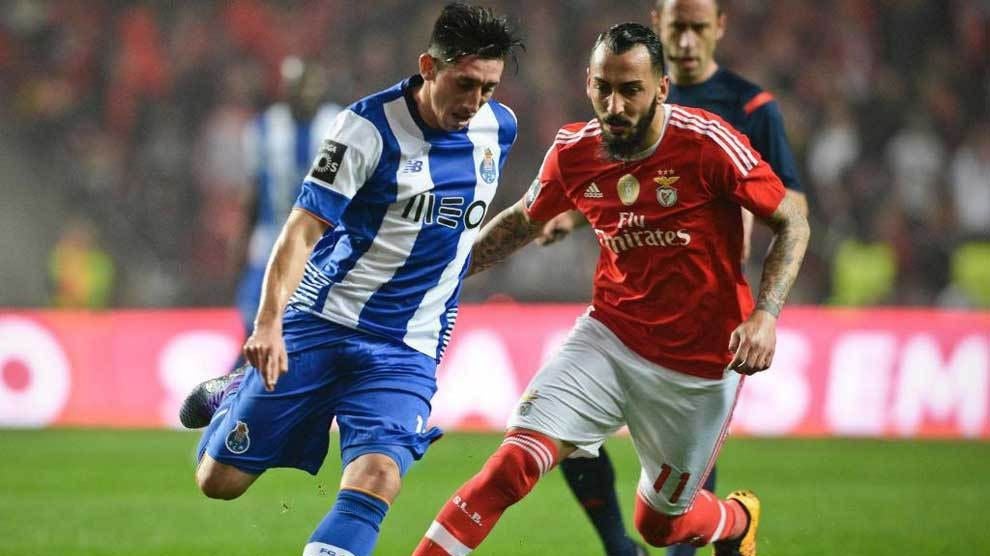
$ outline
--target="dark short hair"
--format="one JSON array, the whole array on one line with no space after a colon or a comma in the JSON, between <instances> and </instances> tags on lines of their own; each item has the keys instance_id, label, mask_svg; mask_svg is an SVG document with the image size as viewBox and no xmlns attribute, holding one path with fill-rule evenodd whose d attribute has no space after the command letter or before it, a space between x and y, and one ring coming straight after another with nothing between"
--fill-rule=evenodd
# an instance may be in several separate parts
<instances>
[{"instance_id":1,"label":"dark short hair","mask_svg":"<svg viewBox=\"0 0 990 556\"><path fill-rule=\"evenodd\" d=\"M433 28L428 49L428 53L443 64L454 63L461 57L473 55L487 59L505 59L510 56L515 57L514 48L526 49L524 44L505 16L498 16L490 8L469 5L461 2L454 2L444 7Z\"/></svg>"},{"instance_id":2,"label":"dark short hair","mask_svg":"<svg viewBox=\"0 0 990 556\"><path fill-rule=\"evenodd\" d=\"M643 45L647 50L650 56L652 69L656 75L661 76L666 73L666 69L662 44L656 34L646 26L636 23L627 22L614 25L606 31L599 34L592 49L592 54L600 46L604 46L608 52L616 54L623 54L638 45Z\"/></svg>"}]
</instances>

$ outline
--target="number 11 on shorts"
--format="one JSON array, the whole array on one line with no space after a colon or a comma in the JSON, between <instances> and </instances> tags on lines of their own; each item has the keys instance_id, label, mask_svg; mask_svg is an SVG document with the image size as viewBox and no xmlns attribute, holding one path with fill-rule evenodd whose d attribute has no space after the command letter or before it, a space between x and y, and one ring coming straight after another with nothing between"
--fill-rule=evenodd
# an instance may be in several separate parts
<instances>
[{"instance_id":1,"label":"number 11 on shorts","mask_svg":"<svg viewBox=\"0 0 990 556\"><path fill-rule=\"evenodd\" d=\"M683 492L686 485L690 478L691 474L686 472L681 474L676 487L669 498L670 504L676 504ZM653 486L654 490L659 493L663 488L667 482L672 472L672 467L665 463L661 467L661 471Z\"/></svg>"}]
</instances>

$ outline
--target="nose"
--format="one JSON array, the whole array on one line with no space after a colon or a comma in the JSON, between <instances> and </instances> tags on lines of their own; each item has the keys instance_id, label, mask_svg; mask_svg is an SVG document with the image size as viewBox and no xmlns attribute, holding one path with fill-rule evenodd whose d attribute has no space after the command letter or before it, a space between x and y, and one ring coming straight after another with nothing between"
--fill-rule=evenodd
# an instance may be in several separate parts
<instances>
[{"instance_id":1,"label":"nose","mask_svg":"<svg viewBox=\"0 0 990 556\"><path fill-rule=\"evenodd\" d=\"M682 32L678 38L677 44L680 49L687 50L695 46L696 40L696 36L694 32L689 30L689 31Z\"/></svg>"},{"instance_id":2,"label":"nose","mask_svg":"<svg viewBox=\"0 0 990 556\"><path fill-rule=\"evenodd\" d=\"M476 110L481 108L485 102L485 96L481 88L482 87L477 87L472 90L470 96L470 100L472 104L472 108Z\"/></svg>"},{"instance_id":3,"label":"nose","mask_svg":"<svg viewBox=\"0 0 990 556\"><path fill-rule=\"evenodd\" d=\"M621 95L617 92L612 92L607 99L607 110L609 114L621 114L624 110L624 102Z\"/></svg>"}]
</instances>

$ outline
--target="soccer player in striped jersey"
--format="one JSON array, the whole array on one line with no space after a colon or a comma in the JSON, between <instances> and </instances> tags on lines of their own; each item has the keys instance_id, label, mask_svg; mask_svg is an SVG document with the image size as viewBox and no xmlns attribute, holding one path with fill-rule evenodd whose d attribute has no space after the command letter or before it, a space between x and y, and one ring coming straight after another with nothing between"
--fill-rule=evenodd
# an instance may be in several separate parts
<instances>
[{"instance_id":1,"label":"soccer player in striped jersey","mask_svg":"<svg viewBox=\"0 0 990 556\"><path fill-rule=\"evenodd\" d=\"M590 221L601 248L591 309L580 319L559 351L539 370L511 418L504 442L482 469L445 503L413 556L466 556L484 540L506 509L527 495L541 476L567 457L594 457L607 436L627 424L641 464L634 522L643 539L653 546L714 544L716 556L755 556L760 502L750 491L737 491L722 500L702 487L724 439L743 376L766 370L773 360L777 317L800 267L809 236L806 219L781 182L746 139L722 119L706 111L664 103L669 89L661 43L653 32L639 24L625 22L601 34L592 49L586 88L597 118L562 127L526 197L488 222L473 248L471 272L485 269L541 235L549 219L576 208ZM773 230L775 239L764 264L762 281L755 304L741 267L742 206L750 210Z\"/></svg>"},{"instance_id":2,"label":"soccer player in striped jersey","mask_svg":"<svg viewBox=\"0 0 990 556\"><path fill-rule=\"evenodd\" d=\"M237 291L236 302L248 337L251 332L259 304L265 268L279 232L300 192L303 179L342 107L326 100L329 83L326 71L317 64L305 62L298 57L287 57L280 67L286 98L269 106L246 126L243 140L248 172L252 184L244 204L251 209L253 226L247 242L245 265Z\"/></svg>"},{"instance_id":3,"label":"soccer player in striped jersey","mask_svg":"<svg viewBox=\"0 0 990 556\"><path fill-rule=\"evenodd\" d=\"M200 384L190 397L200 400L211 417L200 443L196 481L205 496L227 500L241 496L264 471L274 467L294 467L316 475L327 455L331 419L339 425L343 475L334 505L307 542L302 555L365 556L372 553L383 518L399 492L402 476L442 432L427 425L436 386L435 373L456 318L461 281L466 274L471 247L499 181L500 172L517 135L514 113L492 98L506 61L521 44L504 19L486 8L454 3L445 7L436 21L427 51L419 56L418 74L349 106L336 117L274 247L263 281L260 307L243 352L251 365L237 388L229 376Z\"/></svg>"},{"instance_id":4,"label":"soccer player in striped jersey","mask_svg":"<svg viewBox=\"0 0 990 556\"><path fill-rule=\"evenodd\" d=\"M772 94L718 64L715 58L716 48L726 29L727 17L719 0L657 0L651 13L652 27L661 40L670 69L671 84L667 102L706 110L720 116L748 138L751 144L774 171L787 189L786 194L797 204L804 215L808 213L807 203L788 141L780 109ZM637 553L633 542L626 534L614 485L614 469L603 447L598 458L568 459L560 464L569 485L594 525L609 556L631 556ZM563 237L575 227L588 224L576 210L552 219L539 243L548 245ZM753 214L743 209L743 263L749 258ZM696 549L688 544L668 548L668 556L692 556ZM704 488L714 492L716 473L713 467Z\"/></svg>"}]
</instances>

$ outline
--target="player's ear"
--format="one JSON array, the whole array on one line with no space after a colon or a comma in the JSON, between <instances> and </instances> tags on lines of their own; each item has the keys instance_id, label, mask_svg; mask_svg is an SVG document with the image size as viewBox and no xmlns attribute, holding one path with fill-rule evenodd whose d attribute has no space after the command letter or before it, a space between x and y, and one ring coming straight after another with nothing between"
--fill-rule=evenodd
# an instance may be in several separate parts
<instances>
[{"instance_id":1,"label":"player's ear","mask_svg":"<svg viewBox=\"0 0 990 556\"><path fill-rule=\"evenodd\" d=\"M669 76L663 75L660 79L657 86L657 93L656 97L658 105L661 105L665 103L670 90L669 85L670 81Z\"/></svg>"},{"instance_id":2,"label":"player's ear","mask_svg":"<svg viewBox=\"0 0 990 556\"><path fill-rule=\"evenodd\" d=\"M718 14L716 21L716 40L721 40L724 35L726 28L726 13L722 12Z\"/></svg>"},{"instance_id":3,"label":"player's ear","mask_svg":"<svg viewBox=\"0 0 990 556\"><path fill-rule=\"evenodd\" d=\"M421 53L418 60L419 66L419 73L425 81L431 81L435 80L438 69L436 63L436 59L427 53Z\"/></svg>"}]
</instances>

